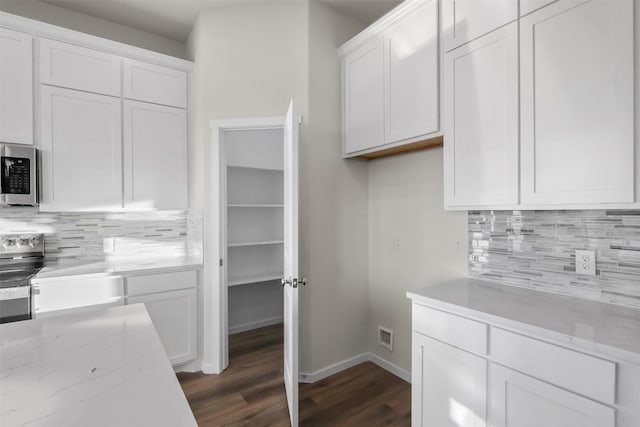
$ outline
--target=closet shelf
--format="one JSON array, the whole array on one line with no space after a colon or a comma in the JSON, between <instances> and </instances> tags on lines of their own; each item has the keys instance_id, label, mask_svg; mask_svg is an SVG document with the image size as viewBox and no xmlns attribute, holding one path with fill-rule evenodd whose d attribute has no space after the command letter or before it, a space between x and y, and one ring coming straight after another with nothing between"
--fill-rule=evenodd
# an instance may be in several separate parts
<instances>
[{"instance_id":1,"label":"closet shelf","mask_svg":"<svg viewBox=\"0 0 640 427\"><path fill-rule=\"evenodd\" d=\"M239 204L233 203L231 204L227 204L228 209L229 208L281 208L285 206L282 204Z\"/></svg>"},{"instance_id":2,"label":"closet shelf","mask_svg":"<svg viewBox=\"0 0 640 427\"><path fill-rule=\"evenodd\" d=\"M284 173L283 169L270 168L266 167L243 166L239 165L227 165L228 168L243 169L258 171L272 172L277 173Z\"/></svg>"},{"instance_id":3,"label":"closet shelf","mask_svg":"<svg viewBox=\"0 0 640 427\"><path fill-rule=\"evenodd\" d=\"M282 240L270 240L268 241L263 241L243 242L229 243L228 242L227 247L239 247L254 246L273 245L282 244L285 242Z\"/></svg>"},{"instance_id":4,"label":"closet shelf","mask_svg":"<svg viewBox=\"0 0 640 427\"><path fill-rule=\"evenodd\" d=\"M282 272L275 272L271 273L266 273L248 276L240 277L228 278L227 283L228 287L248 284L266 282L280 279L284 276Z\"/></svg>"}]
</instances>

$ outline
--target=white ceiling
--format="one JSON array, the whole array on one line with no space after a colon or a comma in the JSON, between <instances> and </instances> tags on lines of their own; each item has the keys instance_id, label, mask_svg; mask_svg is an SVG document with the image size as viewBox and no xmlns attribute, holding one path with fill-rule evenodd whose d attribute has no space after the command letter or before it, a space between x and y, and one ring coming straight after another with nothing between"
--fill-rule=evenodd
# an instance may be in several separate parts
<instances>
[{"instance_id":1,"label":"white ceiling","mask_svg":"<svg viewBox=\"0 0 640 427\"><path fill-rule=\"evenodd\" d=\"M200 11L204 9L226 5L236 2L253 0L42 0L43 2L114 22L181 42L186 40ZM400 0L312 0L326 3L334 9L366 24L371 23L402 1ZM277 1L275 0L259 0L263 1Z\"/></svg>"}]
</instances>

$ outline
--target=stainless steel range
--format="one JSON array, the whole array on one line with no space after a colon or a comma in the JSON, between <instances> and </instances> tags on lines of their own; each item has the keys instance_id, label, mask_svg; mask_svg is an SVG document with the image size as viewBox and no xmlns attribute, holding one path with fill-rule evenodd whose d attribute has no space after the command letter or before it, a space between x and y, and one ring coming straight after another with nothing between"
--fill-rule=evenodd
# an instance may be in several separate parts
<instances>
[{"instance_id":1,"label":"stainless steel range","mask_svg":"<svg viewBox=\"0 0 640 427\"><path fill-rule=\"evenodd\" d=\"M44 238L42 234L19 233L20 234L0 234L0 323L31 319L31 286L30 279L44 266Z\"/></svg>"}]
</instances>

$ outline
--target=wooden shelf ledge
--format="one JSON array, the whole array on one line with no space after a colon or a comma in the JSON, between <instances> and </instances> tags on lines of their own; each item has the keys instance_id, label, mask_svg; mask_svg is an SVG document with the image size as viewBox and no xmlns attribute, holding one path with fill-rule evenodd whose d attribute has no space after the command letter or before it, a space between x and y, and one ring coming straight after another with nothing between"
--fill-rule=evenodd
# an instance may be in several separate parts
<instances>
[{"instance_id":1,"label":"wooden shelf ledge","mask_svg":"<svg viewBox=\"0 0 640 427\"><path fill-rule=\"evenodd\" d=\"M355 158L371 160L403 154L419 151L430 149L443 146L443 136L439 136L398 146L360 155Z\"/></svg>"}]
</instances>

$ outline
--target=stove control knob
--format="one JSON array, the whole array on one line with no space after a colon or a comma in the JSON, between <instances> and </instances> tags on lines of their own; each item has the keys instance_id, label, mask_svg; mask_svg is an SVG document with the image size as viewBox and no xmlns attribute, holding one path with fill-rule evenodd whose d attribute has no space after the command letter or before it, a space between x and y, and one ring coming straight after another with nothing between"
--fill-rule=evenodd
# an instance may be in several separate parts
<instances>
[{"instance_id":1,"label":"stove control knob","mask_svg":"<svg viewBox=\"0 0 640 427\"><path fill-rule=\"evenodd\" d=\"M34 248L40 245L41 243L40 237L36 236L34 236L29 239L29 245L33 248Z\"/></svg>"},{"instance_id":2,"label":"stove control knob","mask_svg":"<svg viewBox=\"0 0 640 427\"><path fill-rule=\"evenodd\" d=\"M3 246L8 249L16 246L16 239L14 238L5 238L0 242L2 245Z\"/></svg>"}]
</instances>

